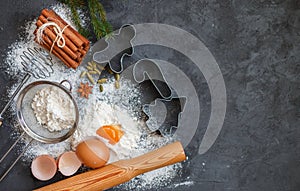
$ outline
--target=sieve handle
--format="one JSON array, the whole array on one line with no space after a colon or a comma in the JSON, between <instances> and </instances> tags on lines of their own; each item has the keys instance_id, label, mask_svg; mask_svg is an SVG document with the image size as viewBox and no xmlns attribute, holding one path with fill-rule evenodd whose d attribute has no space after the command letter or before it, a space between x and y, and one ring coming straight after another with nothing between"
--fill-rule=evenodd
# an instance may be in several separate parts
<instances>
[{"instance_id":1,"label":"sieve handle","mask_svg":"<svg viewBox=\"0 0 300 191\"><path fill-rule=\"evenodd\" d=\"M15 165L27 150L28 148L31 144L33 140L32 138L29 143L24 147L26 148L23 148L23 150L11 165L4 173L5 174L2 174L0 178L0 182L2 181ZM6 157L12 150L25 134L25 133L24 131L14 143L2 157L0 160L0 165L2 162Z\"/></svg>"},{"instance_id":2,"label":"sieve handle","mask_svg":"<svg viewBox=\"0 0 300 191\"><path fill-rule=\"evenodd\" d=\"M72 90L72 86L70 81L68 80L63 80L60 82L60 86L63 86L67 88L71 93ZM67 83L69 87L64 86L63 84L63 83Z\"/></svg>"},{"instance_id":3,"label":"sieve handle","mask_svg":"<svg viewBox=\"0 0 300 191\"><path fill-rule=\"evenodd\" d=\"M19 92L20 90L23 86L28 80L31 76L28 72L23 78L21 82L16 89L11 97L2 110L0 114L0 126L2 125L3 117L4 112L8 109L11 104L13 100Z\"/></svg>"}]
</instances>

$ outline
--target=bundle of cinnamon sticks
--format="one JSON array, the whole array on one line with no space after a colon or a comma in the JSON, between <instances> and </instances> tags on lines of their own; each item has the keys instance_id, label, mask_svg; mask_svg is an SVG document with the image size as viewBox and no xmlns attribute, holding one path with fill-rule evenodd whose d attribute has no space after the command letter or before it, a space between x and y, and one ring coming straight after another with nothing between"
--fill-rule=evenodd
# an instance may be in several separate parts
<instances>
[{"instance_id":1,"label":"bundle of cinnamon sticks","mask_svg":"<svg viewBox=\"0 0 300 191\"><path fill-rule=\"evenodd\" d=\"M39 28L46 23L53 22L58 25L61 30L63 30L62 37L64 39L65 43L63 47L59 47L57 43L58 40L57 35L57 30L52 26L48 26L43 30L42 41L38 41L35 37L35 41L39 42L42 46L48 50L53 54L63 61L66 66L70 68L76 69L80 64L87 52L90 46L89 41L70 26L58 15L52 10L44 9L39 17L36 24L37 28L34 33L36 35Z\"/></svg>"}]
</instances>

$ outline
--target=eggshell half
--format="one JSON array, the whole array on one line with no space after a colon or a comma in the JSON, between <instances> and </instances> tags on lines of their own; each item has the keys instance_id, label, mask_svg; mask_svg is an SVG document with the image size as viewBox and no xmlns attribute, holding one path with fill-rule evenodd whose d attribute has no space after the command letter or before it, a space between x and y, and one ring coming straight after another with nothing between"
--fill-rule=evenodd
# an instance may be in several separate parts
<instances>
[{"instance_id":1,"label":"eggshell half","mask_svg":"<svg viewBox=\"0 0 300 191\"><path fill-rule=\"evenodd\" d=\"M76 154L80 161L85 165L92 168L98 168L104 166L107 162L110 156L109 148L101 141L95 138L92 138L85 140L78 144L78 146L76 148Z\"/></svg>"},{"instance_id":2,"label":"eggshell half","mask_svg":"<svg viewBox=\"0 0 300 191\"><path fill-rule=\"evenodd\" d=\"M54 158L48 155L40 155L33 160L31 166L31 171L33 175L33 176L42 181L46 181L51 179L52 178L53 178L56 173L57 169L57 166Z\"/></svg>"},{"instance_id":3,"label":"eggshell half","mask_svg":"<svg viewBox=\"0 0 300 191\"><path fill-rule=\"evenodd\" d=\"M65 176L70 176L76 173L81 166L82 164L80 160L78 158L75 152L71 151L63 153L58 159L58 163L57 161L59 171Z\"/></svg>"}]
</instances>

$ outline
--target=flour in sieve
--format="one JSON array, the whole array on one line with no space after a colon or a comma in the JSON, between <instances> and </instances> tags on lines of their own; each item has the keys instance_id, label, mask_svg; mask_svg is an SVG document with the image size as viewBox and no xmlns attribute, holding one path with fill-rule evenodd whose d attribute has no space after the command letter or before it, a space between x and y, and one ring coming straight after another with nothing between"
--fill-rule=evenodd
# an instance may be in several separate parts
<instances>
[{"instance_id":1,"label":"flour in sieve","mask_svg":"<svg viewBox=\"0 0 300 191\"><path fill-rule=\"evenodd\" d=\"M36 92L31 105L37 120L39 124L40 124L51 132L55 131L59 131L72 128L75 122L75 107L71 99L67 96L65 92L56 87L48 87Z\"/></svg>"}]
</instances>

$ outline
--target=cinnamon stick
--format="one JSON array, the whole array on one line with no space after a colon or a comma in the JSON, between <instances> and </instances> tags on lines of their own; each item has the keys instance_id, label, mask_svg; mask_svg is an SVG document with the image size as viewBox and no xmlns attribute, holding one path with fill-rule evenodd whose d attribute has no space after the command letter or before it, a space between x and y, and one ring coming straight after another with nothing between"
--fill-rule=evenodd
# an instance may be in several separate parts
<instances>
[{"instance_id":1,"label":"cinnamon stick","mask_svg":"<svg viewBox=\"0 0 300 191\"><path fill-rule=\"evenodd\" d=\"M71 68L71 67L67 61L62 57L54 50L52 51L54 55L58 57L61 61L63 61L65 65L69 68ZM40 45L46 49L50 49L51 47L47 44L42 44Z\"/></svg>"},{"instance_id":2,"label":"cinnamon stick","mask_svg":"<svg viewBox=\"0 0 300 191\"><path fill-rule=\"evenodd\" d=\"M61 36L65 41L65 46L61 47L57 46L57 35L54 30L55 26L50 26L43 29L44 34L42 37L44 42L40 42L42 46L50 51L52 49L51 53L58 57L66 66L76 69L80 64L87 52L90 46L88 39L87 39L81 35L74 29L70 26L59 16L52 10L44 9L41 14L38 18L37 24L37 28L34 34L37 35L36 32L41 26L48 22L52 22L56 23L61 30L64 29Z\"/></svg>"},{"instance_id":3,"label":"cinnamon stick","mask_svg":"<svg viewBox=\"0 0 300 191\"><path fill-rule=\"evenodd\" d=\"M56 19L57 20L56 24L58 24L60 28L63 28L68 25L64 22L61 21L63 21L55 12L50 10L45 9L43 10L42 11L42 15L48 19L48 21L53 21L54 23ZM77 36L74 31L76 30L71 30L71 27L67 27L64 32L67 37L70 38L73 43L78 47L82 46L84 42L79 38Z\"/></svg>"},{"instance_id":4,"label":"cinnamon stick","mask_svg":"<svg viewBox=\"0 0 300 191\"><path fill-rule=\"evenodd\" d=\"M89 41L83 36L71 27L68 29L73 32L79 39L83 41L84 45L85 45L84 48L89 45ZM60 21L64 26L68 25L68 23L67 23L58 15L52 10L50 10L44 9L42 12L44 11L44 13L48 11L49 13L50 11L50 14Z\"/></svg>"},{"instance_id":5,"label":"cinnamon stick","mask_svg":"<svg viewBox=\"0 0 300 191\"><path fill-rule=\"evenodd\" d=\"M67 45L67 44L66 42L66 46L62 47L62 48L72 59L76 60L78 56L79 55L75 54ZM50 29L46 28L44 31L47 36L49 37L53 44L53 42L54 42L56 38L56 34L52 31ZM36 24L39 27L43 25L43 24L39 19Z\"/></svg>"},{"instance_id":6,"label":"cinnamon stick","mask_svg":"<svg viewBox=\"0 0 300 191\"><path fill-rule=\"evenodd\" d=\"M73 60L61 49L57 46L53 46L53 48L52 53L60 59L69 67L76 69L78 67L79 63ZM46 36L44 37L44 41L43 45L45 45L47 49L51 50L52 44L53 42L49 39L50 38Z\"/></svg>"},{"instance_id":7,"label":"cinnamon stick","mask_svg":"<svg viewBox=\"0 0 300 191\"><path fill-rule=\"evenodd\" d=\"M63 36L65 40L67 46L74 52L78 51L78 48L64 33ZM38 19L38 21L41 21L42 23L43 24L48 22L48 20L42 15L40 15ZM56 34L52 31L52 32L56 38ZM40 27L39 25L38 27Z\"/></svg>"},{"instance_id":8,"label":"cinnamon stick","mask_svg":"<svg viewBox=\"0 0 300 191\"><path fill-rule=\"evenodd\" d=\"M53 46L53 48L59 55L63 57L70 66L75 69L79 64L74 60L67 55L62 49L57 46ZM50 49L53 43L48 37L45 37L45 39L46 43L50 46Z\"/></svg>"}]
</instances>

